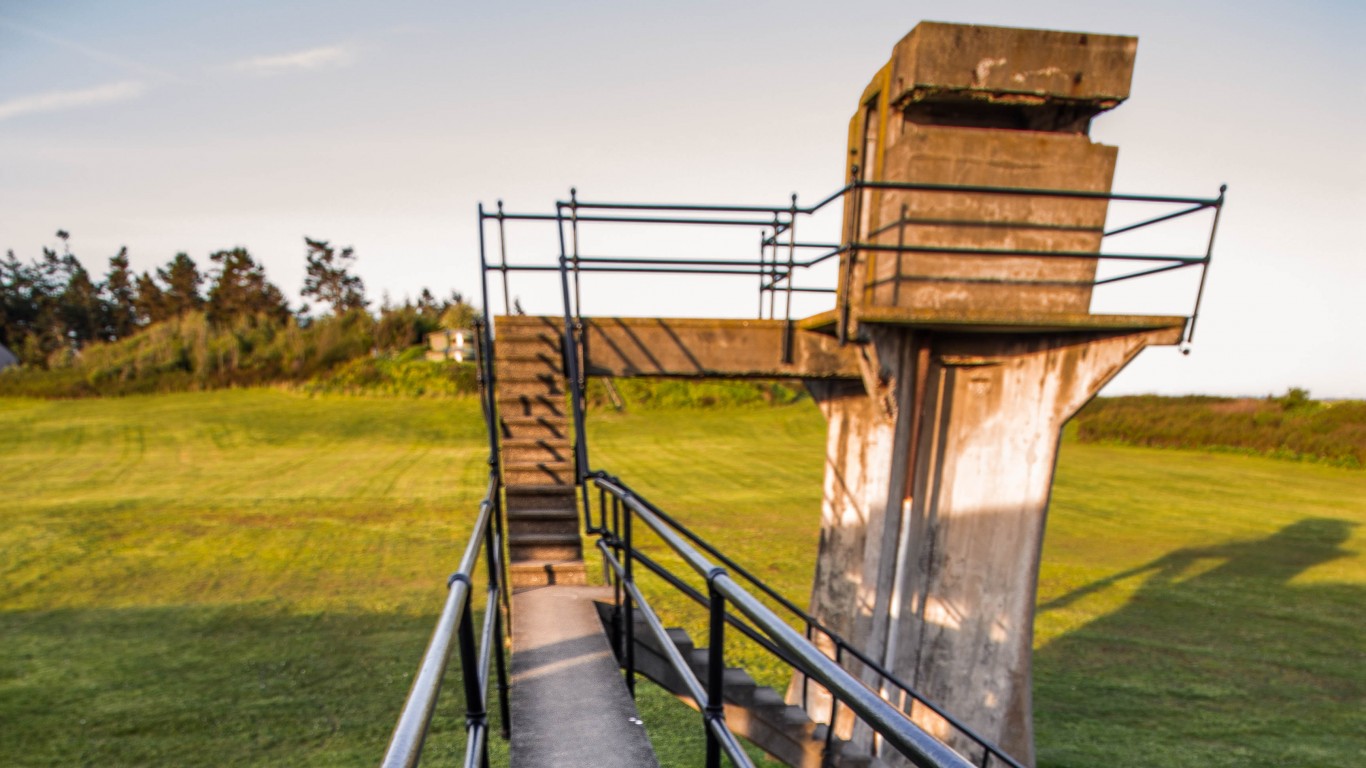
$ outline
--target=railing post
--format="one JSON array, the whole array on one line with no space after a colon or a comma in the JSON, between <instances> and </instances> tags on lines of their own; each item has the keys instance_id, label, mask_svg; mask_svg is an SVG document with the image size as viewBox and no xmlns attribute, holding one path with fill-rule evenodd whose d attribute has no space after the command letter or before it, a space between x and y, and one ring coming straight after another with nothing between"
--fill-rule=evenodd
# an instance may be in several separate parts
<instances>
[{"instance_id":1,"label":"railing post","mask_svg":"<svg viewBox=\"0 0 1366 768\"><path fill-rule=\"evenodd\" d=\"M577 198L576 188L570 188L570 217L573 273L574 291L574 306L576 319L581 326L582 323L581 297L580 284L580 259L578 233Z\"/></svg>"},{"instance_id":2,"label":"railing post","mask_svg":"<svg viewBox=\"0 0 1366 768\"><path fill-rule=\"evenodd\" d=\"M846 205L847 230L850 234L849 240L842 245L848 249L844 269L843 292L837 296L838 318L837 336L838 343L842 346L848 343L851 318L851 303L854 290L853 280L858 253L859 231L862 201L860 167L856 164L851 167L852 182L847 189L852 193L852 205Z\"/></svg>"},{"instance_id":3,"label":"railing post","mask_svg":"<svg viewBox=\"0 0 1366 768\"><path fill-rule=\"evenodd\" d=\"M899 295L903 274L902 268L903 252L905 245L905 230L909 208L908 204L902 203L900 210L900 215L898 223L898 249L895 256L895 278L893 283L892 300L893 305L897 305L899 301Z\"/></svg>"},{"instance_id":4,"label":"railing post","mask_svg":"<svg viewBox=\"0 0 1366 768\"><path fill-rule=\"evenodd\" d=\"M772 255L769 261L769 295L768 316L770 320L775 319L775 310L777 286L778 254L778 245L777 238L781 225L779 215L776 210L773 215L773 230Z\"/></svg>"},{"instance_id":5,"label":"railing post","mask_svg":"<svg viewBox=\"0 0 1366 768\"><path fill-rule=\"evenodd\" d=\"M624 620L626 641L625 654L626 665L625 674L626 685L633 700L635 699L635 656L633 599L628 588L624 597ZM627 585L634 585L633 565L634 561L632 529L633 512L627 504L622 514L625 539L623 555Z\"/></svg>"},{"instance_id":6,"label":"railing post","mask_svg":"<svg viewBox=\"0 0 1366 768\"><path fill-rule=\"evenodd\" d=\"M614 597L612 617L612 642L616 657L619 661L624 658L622 613L623 609L623 592L621 576L616 570L612 568L612 579L614 591ZM615 552L618 561L623 560L621 541L620 500L614 493L612 499L612 514L610 546Z\"/></svg>"},{"instance_id":7,"label":"railing post","mask_svg":"<svg viewBox=\"0 0 1366 768\"><path fill-rule=\"evenodd\" d=\"M600 487L598 489L598 523L596 529L590 529L590 533L602 536L608 534L607 520L606 491ZM602 564L602 571L604 583L608 581L610 577L610 569L605 559ZM587 493L587 486L585 483L585 493Z\"/></svg>"},{"instance_id":8,"label":"railing post","mask_svg":"<svg viewBox=\"0 0 1366 768\"><path fill-rule=\"evenodd\" d=\"M575 330L577 307L571 303L569 266L570 258L565 241L563 203L556 203L557 226L560 250L559 264L564 315L563 346L566 379L570 387L571 408L574 417L575 441L574 447L576 485L581 487L585 515L589 515L587 490L585 482L589 471L584 414L583 378L581 374ZM592 531L591 518L585 517L585 529ZM577 254L574 258L575 281L577 286Z\"/></svg>"},{"instance_id":9,"label":"railing post","mask_svg":"<svg viewBox=\"0 0 1366 768\"><path fill-rule=\"evenodd\" d=\"M723 569L715 568L707 576L710 605L707 699L704 711L704 726L706 734L706 768L719 768L721 754L720 743L709 724L713 721L724 720L724 629L726 621L725 598L715 589L715 579L726 573Z\"/></svg>"},{"instance_id":10,"label":"railing post","mask_svg":"<svg viewBox=\"0 0 1366 768\"><path fill-rule=\"evenodd\" d=\"M509 690L504 647L503 620L504 596L507 592L505 576L502 571L501 547L502 543L502 528L500 522L496 527L488 529L486 533L486 553L488 561L488 579L492 589L492 599L486 607L485 611L494 611L494 619L493 648L489 649L494 655L495 666L499 697L500 727L501 736L506 739L510 734L510 711L508 698ZM497 491L496 486L493 500L495 520L499 520L498 511Z\"/></svg>"},{"instance_id":11,"label":"railing post","mask_svg":"<svg viewBox=\"0 0 1366 768\"><path fill-rule=\"evenodd\" d=\"M791 205L788 224L789 228L788 259L787 263L786 280L785 332L783 339L783 362L790 365L793 361L793 341L792 298L794 287L795 253L796 242L795 233L796 222L798 213L797 195L794 191L791 196Z\"/></svg>"},{"instance_id":12,"label":"railing post","mask_svg":"<svg viewBox=\"0 0 1366 768\"><path fill-rule=\"evenodd\" d=\"M825 760L833 759L832 750L837 722L839 703L839 698L831 691L831 704L827 729L825 736L824 753ZM842 666L843 644L837 641L835 662Z\"/></svg>"},{"instance_id":13,"label":"railing post","mask_svg":"<svg viewBox=\"0 0 1366 768\"><path fill-rule=\"evenodd\" d=\"M509 315L513 314L509 291L509 279L507 265L507 256L504 213L503 208L503 201L500 199L496 201L497 207L496 217L498 225L500 256L500 267L502 274L503 292L505 304L505 314Z\"/></svg>"},{"instance_id":14,"label":"railing post","mask_svg":"<svg viewBox=\"0 0 1366 768\"><path fill-rule=\"evenodd\" d=\"M477 368L489 447L489 460L492 494L489 499L494 526L497 536L497 543L490 555L490 568L496 563L499 583L505 585L508 581L501 549L505 534L501 496L501 480L496 388L496 379L493 362L492 322L485 308L485 316L475 322L478 353ZM511 606L506 590L502 590L501 604L511 624ZM480 221L482 249L482 215ZM496 561L492 553L497 555Z\"/></svg>"},{"instance_id":15,"label":"railing post","mask_svg":"<svg viewBox=\"0 0 1366 768\"><path fill-rule=\"evenodd\" d=\"M1208 271L1212 258L1212 253L1218 226L1227 189L1227 184L1220 186L1220 192L1215 205L1215 212L1207 244L1207 248L1201 272L1201 276L1194 306L1187 331L1185 342L1188 346L1192 342L1195 327L1199 314Z\"/></svg>"},{"instance_id":16,"label":"railing post","mask_svg":"<svg viewBox=\"0 0 1366 768\"><path fill-rule=\"evenodd\" d=\"M466 702L466 717L467 731L473 726L482 726L486 728L487 715L484 697L479 685L478 657L475 640L471 606L472 590L467 593L463 604L461 621L458 632L461 657L461 666ZM482 761L487 768L487 754L486 750ZM487 748L487 739L485 739L485 751Z\"/></svg>"},{"instance_id":17,"label":"railing post","mask_svg":"<svg viewBox=\"0 0 1366 768\"><path fill-rule=\"evenodd\" d=\"M757 319L763 320L763 307L765 288L765 271L767 264L768 235L766 230L760 230L760 250L758 268L758 308Z\"/></svg>"},{"instance_id":18,"label":"railing post","mask_svg":"<svg viewBox=\"0 0 1366 768\"><path fill-rule=\"evenodd\" d=\"M809 688L810 676L803 668L802 673L802 686L801 693L803 709L809 711L810 706L809 701ZM808 641L814 643L813 627L809 620L805 622L805 636Z\"/></svg>"}]
</instances>

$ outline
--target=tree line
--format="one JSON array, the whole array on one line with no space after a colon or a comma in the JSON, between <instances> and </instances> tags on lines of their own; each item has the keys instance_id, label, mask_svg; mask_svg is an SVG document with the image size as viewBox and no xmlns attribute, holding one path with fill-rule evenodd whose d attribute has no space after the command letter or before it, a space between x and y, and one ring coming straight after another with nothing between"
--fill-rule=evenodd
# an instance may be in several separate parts
<instances>
[{"instance_id":1,"label":"tree line","mask_svg":"<svg viewBox=\"0 0 1366 768\"><path fill-rule=\"evenodd\" d=\"M268 279L264 268L242 247L213 252L206 272L186 252L178 253L163 266L137 274L130 268L127 247L110 257L104 274L97 279L72 251L70 233L59 229L60 250L44 246L41 257L24 263L10 249L0 264L0 341L27 366L46 369L68 365L91 345L124 341L166 321L200 318L211 332L266 326L307 328L318 321L352 316L351 325L364 327L374 350L393 350L421 342L423 334L439 327L467 327L478 315L458 292L439 300L425 287L415 302L407 299L400 306L383 301L377 318L370 314L363 280L353 272L356 256L352 247L337 249L326 241L305 237L306 276L300 296L317 303L322 311L317 316L307 302L293 311L281 290Z\"/></svg>"}]
</instances>

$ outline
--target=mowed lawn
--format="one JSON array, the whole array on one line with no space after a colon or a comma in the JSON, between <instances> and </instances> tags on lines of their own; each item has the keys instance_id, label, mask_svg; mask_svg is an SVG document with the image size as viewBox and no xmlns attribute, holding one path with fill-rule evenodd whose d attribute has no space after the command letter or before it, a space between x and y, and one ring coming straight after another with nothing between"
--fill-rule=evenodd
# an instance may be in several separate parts
<instances>
[{"instance_id":1,"label":"mowed lawn","mask_svg":"<svg viewBox=\"0 0 1366 768\"><path fill-rule=\"evenodd\" d=\"M0 765L377 765L429 633L488 473L475 401L312 399L280 392L257 390L67 402L0 400L0 700ZM446 707L428 755L435 762L463 739L463 714Z\"/></svg>"},{"instance_id":2,"label":"mowed lawn","mask_svg":"<svg viewBox=\"0 0 1366 768\"><path fill-rule=\"evenodd\" d=\"M273 390L240 391L70 402L0 401L0 765L372 765L377 763L435 617L484 484L486 449L476 401L305 397ZM1041 766L1352 766L1363 755L1363 605L1366 601L1366 473L1235 456L1069 444L1064 447L1045 547L1036 638L1036 722ZM813 406L804 403L784 408L594 414L593 463L624 478L803 604L808 593L817 532L824 426ZM460 747L459 687L450 685L425 759L436 765ZM693 614L679 600L663 599L666 619L685 622Z\"/></svg>"}]
</instances>

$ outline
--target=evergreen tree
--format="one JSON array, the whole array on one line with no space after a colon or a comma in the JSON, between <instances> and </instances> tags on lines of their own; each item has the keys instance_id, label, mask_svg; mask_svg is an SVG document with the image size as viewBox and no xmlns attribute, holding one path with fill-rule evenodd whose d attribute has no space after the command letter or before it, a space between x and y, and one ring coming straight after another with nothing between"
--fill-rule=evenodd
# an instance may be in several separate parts
<instances>
[{"instance_id":1,"label":"evergreen tree","mask_svg":"<svg viewBox=\"0 0 1366 768\"><path fill-rule=\"evenodd\" d=\"M38 280L32 269L20 262L13 251L9 249L4 260L0 262L0 342L16 353L25 338L33 332L38 317L39 291Z\"/></svg>"},{"instance_id":2,"label":"evergreen tree","mask_svg":"<svg viewBox=\"0 0 1366 768\"><path fill-rule=\"evenodd\" d=\"M136 330L138 314L136 304L135 278L129 269L129 261L126 247L121 247L119 253L109 259L109 268L104 285L107 307L106 320L104 329L106 338L113 340L126 337Z\"/></svg>"},{"instance_id":3,"label":"evergreen tree","mask_svg":"<svg viewBox=\"0 0 1366 768\"><path fill-rule=\"evenodd\" d=\"M44 366L50 354L62 347L64 331L61 327L57 299L64 279L62 259L52 249L43 248L43 259L26 265L19 261L11 250L0 264L0 290L3 294L4 325L0 330L0 339L26 364Z\"/></svg>"},{"instance_id":4,"label":"evergreen tree","mask_svg":"<svg viewBox=\"0 0 1366 768\"><path fill-rule=\"evenodd\" d=\"M88 342L100 339L103 335L106 307L100 295L102 289L91 280L89 274L74 256L68 254L62 259L68 279L58 299L60 309L59 313L67 344L73 349L78 349Z\"/></svg>"},{"instance_id":5,"label":"evergreen tree","mask_svg":"<svg viewBox=\"0 0 1366 768\"><path fill-rule=\"evenodd\" d=\"M188 312L200 310L204 307L205 301L199 290L204 281L194 261L185 253L181 251L165 267L157 271L158 276L165 287L164 294L166 310L169 316L180 316Z\"/></svg>"},{"instance_id":6,"label":"evergreen tree","mask_svg":"<svg viewBox=\"0 0 1366 768\"><path fill-rule=\"evenodd\" d=\"M139 325L146 326L159 322L172 316L168 309L165 293L152 275L145 271L136 277L136 287L134 303L136 320Z\"/></svg>"},{"instance_id":7,"label":"evergreen tree","mask_svg":"<svg viewBox=\"0 0 1366 768\"><path fill-rule=\"evenodd\" d=\"M238 318L260 317L282 323L289 315L289 309L281 291L266 278L263 267L255 262L244 248L215 252L210 258L217 266L207 300L207 313L210 323L224 323Z\"/></svg>"},{"instance_id":8,"label":"evergreen tree","mask_svg":"<svg viewBox=\"0 0 1366 768\"><path fill-rule=\"evenodd\" d=\"M327 241L315 240L305 237L307 249L306 259L307 263L305 280L301 295L306 298L313 297L329 305L333 315L340 315L353 310L364 310L369 302L365 299L363 280L349 271L356 259L353 248L349 247L342 249L339 254Z\"/></svg>"}]
</instances>

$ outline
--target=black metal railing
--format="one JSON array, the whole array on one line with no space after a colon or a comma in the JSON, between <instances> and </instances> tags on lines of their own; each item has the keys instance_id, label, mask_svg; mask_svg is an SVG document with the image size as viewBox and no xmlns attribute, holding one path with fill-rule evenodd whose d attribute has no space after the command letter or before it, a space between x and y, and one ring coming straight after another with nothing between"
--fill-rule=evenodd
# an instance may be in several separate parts
<instances>
[{"instance_id":1,"label":"black metal railing","mask_svg":"<svg viewBox=\"0 0 1366 768\"><path fill-rule=\"evenodd\" d=\"M595 472L590 481L612 501L600 507L600 528L604 529L597 546L612 572L617 609L621 611L620 627L628 685L634 685L635 612L640 612L673 669L680 675L690 696L702 710L708 737L707 768L719 766L719 753L724 751L738 766L751 766L725 725L723 705L725 697L725 627L734 626L797 671L822 685L837 703L849 709L887 744L920 768L970 768L973 764L913 723L906 714L829 657L756 596L732 572L734 561L716 556L714 547L704 545L711 557L731 564L724 568L693 545L701 539L665 515L619 479ZM699 681L657 618L636 582L634 565L639 562L676 585L683 580L638 550L634 523L643 522L658 540L706 581L707 596L690 589L692 597L708 609L708 657L706 685ZM1003 764L1019 766L996 748L964 727L963 731ZM833 717L827 731L827 749L835 729ZM758 580L748 573L741 578L752 585ZM760 591L771 597L776 596L766 587Z\"/></svg>"},{"instance_id":2,"label":"black metal railing","mask_svg":"<svg viewBox=\"0 0 1366 768\"><path fill-rule=\"evenodd\" d=\"M810 206L800 206L794 193L788 205L659 204L582 201L573 188L568 199L555 202L555 213L508 213L500 200L492 213L479 206L480 259L483 273L496 272L502 276L504 312L513 313L508 284L512 272L565 272L564 298L576 323L581 320L581 284L584 273L750 277L758 279L758 318L793 320L793 294L836 294L842 339L848 325L850 276L862 253L927 253L977 257L1084 258L1107 262L1151 264L1132 272L1067 283L1073 285L1105 286L1184 269L1199 268L1200 275L1183 334L1183 344L1192 342L1227 188L1222 185L1216 197L1145 195L1089 191L859 180L856 166L852 173L855 180ZM886 192L914 196L980 196L1107 201L1184 207L1111 228L1064 225L1022 220L909 217L906 205L900 217L870 232L860 232L858 227L845 227L845 231L858 233L837 243L798 240L797 222L828 210L837 201L856 216L866 192ZM874 238L892 229L918 226L1040 229L1098 233L1103 239L1114 237L1204 212L1213 211L1203 254L1167 254L970 247L872 242ZM758 257L728 258L667 258L649 255L595 255L582 253L579 246L582 228L603 225L662 225L692 227L740 227L760 230ZM557 226L560 252L542 261L508 262L507 224L536 222ZM844 295L831 285L797 285L796 277L828 261L845 255ZM484 223L493 221L498 233L498 262L491 262L485 248ZM783 298L781 313L777 300Z\"/></svg>"},{"instance_id":3,"label":"black metal railing","mask_svg":"<svg viewBox=\"0 0 1366 768\"><path fill-rule=\"evenodd\" d=\"M488 326L481 321L478 328L481 399L490 443L489 480L468 541L456 570L448 577L446 599L382 761L383 768L409 768L418 765L454 644L458 645L465 700L466 746L462 765L466 768L489 768L489 688L491 664L496 674L502 738L508 738L510 725L505 639L511 631L511 610L504 550L504 528L501 499L502 484L499 470L494 383ZM474 576L482 552L487 567L483 621L477 643L474 632L473 611Z\"/></svg>"},{"instance_id":4,"label":"black metal railing","mask_svg":"<svg viewBox=\"0 0 1366 768\"><path fill-rule=\"evenodd\" d=\"M927 736L905 716L905 710L913 701L933 713L971 744L972 759L979 768L994 766L1024 767L1012 756L897 678L896 676L694 532L615 477L597 471L590 476L590 483L597 488L599 546L614 573L618 609L624 613L619 630L627 635L621 645L628 681L634 672L631 602L641 600L638 586L626 591L620 582L634 583L634 565L639 564L709 612L710 653L717 654L718 622L728 625L802 676L802 707L809 710L809 682L816 681L832 697L826 732L826 749L831 747L840 706L852 706L805 663L804 652L798 655L771 634L773 620L799 635L811 649L827 660L831 658L815 644L815 634L822 635L834 652L834 664L851 677L843 683L852 681L887 702L889 689L901 693L902 704L886 702L903 716L891 721L899 728L913 730L905 739L916 740L915 732ZM645 520L663 543L709 581L706 595L640 549L631 525L632 515ZM735 588L769 599L762 627L745 621L724 609L724 594L719 608L712 582L712 572L724 572ZM876 680L872 686L847 670L850 661L856 662ZM708 671L722 668L722 660L709 661ZM657 638L666 649L673 645L661 634ZM898 744L876 727L872 728L891 744ZM959 763L915 762L919 765L954 765ZM701 562L709 563L706 571L698 569ZM723 695L723 689L717 688L717 700ZM698 704L709 699L694 697Z\"/></svg>"},{"instance_id":5,"label":"black metal railing","mask_svg":"<svg viewBox=\"0 0 1366 768\"><path fill-rule=\"evenodd\" d=\"M458 644L465 699L466 719L466 749L463 764L466 768L488 767L488 716L490 665L496 668L503 736L507 737L509 720L503 618L501 607L501 536L492 521L498 517L499 479L492 474L470 538L456 571L449 577L447 597L381 764L386 768L409 768L418 764L454 644ZM473 623L473 576L482 549L488 568L484 617L477 644Z\"/></svg>"}]
</instances>

